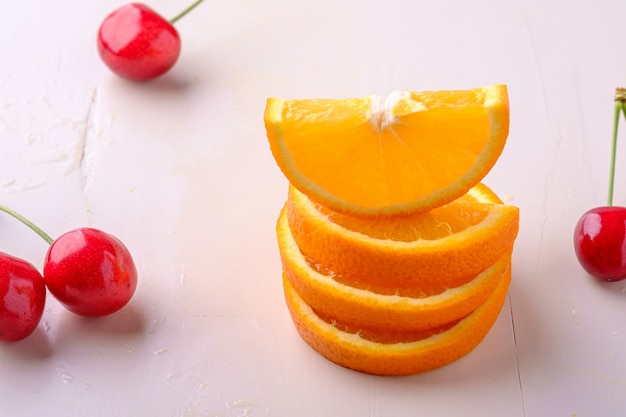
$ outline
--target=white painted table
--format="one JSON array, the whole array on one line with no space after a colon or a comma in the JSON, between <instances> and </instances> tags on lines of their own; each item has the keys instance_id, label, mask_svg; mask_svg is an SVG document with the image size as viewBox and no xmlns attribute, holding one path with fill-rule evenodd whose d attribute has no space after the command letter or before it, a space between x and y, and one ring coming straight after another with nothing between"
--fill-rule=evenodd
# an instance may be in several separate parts
<instances>
[{"instance_id":1,"label":"white painted table","mask_svg":"<svg viewBox=\"0 0 626 417\"><path fill-rule=\"evenodd\" d=\"M26 1L6 3L0 16L0 200L35 221L53 237L80 226L94 226L118 236L132 250L140 273L139 287L129 306L111 317L89 320L73 316L50 297L39 330L21 343L0 346L0 415L7 416L460 416L617 416L626 414L626 283L601 284L589 278L577 264L571 243L574 224L585 210L605 203L614 88L626 84L626 2L561 0L393 1L207 1L177 24L183 40L183 54L173 72L151 83L134 84L115 78L99 60L95 47L95 33L103 17L122 3L115 1ZM262 120L266 97L347 97L405 89L467 88L498 83L508 83L511 103L511 129L507 149L485 182L521 209L521 227L514 255L514 279L504 311L483 343L467 357L439 370L411 377L389 378L361 374L331 364L308 347L295 332L283 301L274 225L288 186L269 153ZM0 249L41 266L47 244L16 221L4 215L0 217ZM626 205L626 132L618 156L615 203ZM182 9L182 2L155 0L151 5L168 17Z\"/></svg>"}]
</instances>

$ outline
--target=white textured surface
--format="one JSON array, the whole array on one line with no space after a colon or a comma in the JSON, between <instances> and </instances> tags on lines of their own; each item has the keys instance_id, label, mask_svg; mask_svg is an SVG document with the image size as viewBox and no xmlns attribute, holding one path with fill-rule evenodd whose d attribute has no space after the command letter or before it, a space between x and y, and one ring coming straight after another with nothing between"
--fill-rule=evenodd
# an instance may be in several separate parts
<instances>
[{"instance_id":1,"label":"white textured surface","mask_svg":"<svg viewBox=\"0 0 626 417\"><path fill-rule=\"evenodd\" d=\"M112 1L24 1L7 4L0 15L0 200L35 221L53 237L78 226L95 226L118 236L131 248L140 272L140 284L131 305L115 315L94 321L74 317L50 297L42 323L34 335L18 344L0 346L0 415L15 416L415 416L617 416L626 410L626 282L600 286L577 265L572 246L572 228L583 211L605 202L614 88L626 83L626 57L624 53L626 3L620 0L593 2L560 0L390 1L207 1L177 24L183 40L183 53L174 71L153 83L133 84L114 78L96 56L95 34L102 17L122 3ZM349 371L324 360L299 339L284 307L274 226L286 193L286 182L273 161L266 142L262 119L266 97L338 97L382 94L403 89L465 88L500 83L508 83L511 103L511 132L506 150L485 182L521 210L521 228L514 255L514 279L504 311L484 342L472 354L438 371L410 377L382 378ZM11 218L0 216L0 249L41 265L46 244ZM618 161L615 203L626 204L626 168ZM168 17L178 13L181 2L154 0L151 5ZM619 161L626 159L626 147L619 148Z\"/></svg>"}]
</instances>

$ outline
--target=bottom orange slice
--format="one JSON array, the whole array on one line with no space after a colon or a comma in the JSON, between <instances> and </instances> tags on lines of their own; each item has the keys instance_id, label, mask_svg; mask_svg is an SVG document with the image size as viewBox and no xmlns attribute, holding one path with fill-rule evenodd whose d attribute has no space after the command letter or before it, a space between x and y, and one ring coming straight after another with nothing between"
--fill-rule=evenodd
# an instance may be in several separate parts
<instances>
[{"instance_id":1,"label":"bottom orange slice","mask_svg":"<svg viewBox=\"0 0 626 417\"><path fill-rule=\"evenodd\" d=\"M315 350L329 360L342 366L361 372L379 375L410 375L435 369L448 364L468 354L484 339L496 320L506 298L511 279L511 269L508 267L495 290L485 303L468 315L451 326L443 326L440 333L425 333L422 338L410 341L403 340L397 342L384 337L377 338L358 332L352 333L348 327L324 320L301 298L289 280L283 275L283 284L286 302L293 321L300 336Z\"/></svg>"}]
</instances>

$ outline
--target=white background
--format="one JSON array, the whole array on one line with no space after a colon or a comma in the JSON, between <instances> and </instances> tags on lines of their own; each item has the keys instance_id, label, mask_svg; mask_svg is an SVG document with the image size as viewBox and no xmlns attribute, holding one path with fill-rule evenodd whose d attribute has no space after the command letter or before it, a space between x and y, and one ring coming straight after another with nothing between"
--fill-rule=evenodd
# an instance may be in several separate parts
<instances>
[{"instance_id":1,"label":"white background","mask_svg":"<svg viewBox=\"0 0 626 417\"><path fill-rule=\"evenodd\" d=\"M0 16L0 201L26 215L54 237L80 226L94 226L118 236L131 250L139 270L139 286L131 303L114 316L91 320L71 315L49 296L42 323L33 335L20 343L0 346L0 414L8 416L454 416L617 416L626 413L626 283L598 283L584 273L573 254L572 229L583 211L606 203L614 88L626 84L626 2L569 0L383 1L209 1L176 24L183 40L183 53L174 70L154 82L136 84L116 79L101 62L96 51L95 35L102 19L122 3L114 0L7 1ZM484 182L521 210L521 223L513 260L513 282L503 312L485 340L470 355L437 371L393 379L362 374L331 364L308 347L295 332L282 297L280 266L274 227L288 187L270 154L262 122L266 97L351 97L401 90L469 88L499 83L508 84L511 107L511 128L506 150ZM0 216L0 249L41 267L47 244L9 216ZM626 204L626 143L619 149L615 204ZM168 18L184 8L185 2L154 0L150 4Z\"/></svg>"}]
</instances>

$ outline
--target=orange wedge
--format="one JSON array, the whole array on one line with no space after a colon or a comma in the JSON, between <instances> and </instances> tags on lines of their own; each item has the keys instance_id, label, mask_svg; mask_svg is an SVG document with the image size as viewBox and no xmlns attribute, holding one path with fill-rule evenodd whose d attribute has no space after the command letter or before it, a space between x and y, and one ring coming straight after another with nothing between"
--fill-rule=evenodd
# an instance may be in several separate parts
<instances>
[{"instance_id":1,"label":"orange wedge","mask_svg":"<svg viewBox=\"0 0 626 417\"><path fill-rule=\"evenodd\" d=\"M491 169L502 152L508 135L509 117L508 95L506 85L497 85L467 90L416 92L394 92L384 99L378 96L346 99L312 99L290 100L271 98L267 100L264 118L268 140L275 160L290 183L307 196L336 212L359 216L377 217L428 211L458 198L479 182Z\"/></svg>"},{"instance_id":2,"label":"orange wedge","mask_svg":"<svg viewBox=\"0 0 626 417\"><path fill-rule=\"evenodd\" d=\"M301 337L315 350L326 358L342 366L359 371L379 375L407 375L428 371L448 364L469 353L484 339L496 320L505 300L511 277L510 269L507 269L496 289L486 302L461 320L442 327L414 335L415 339L409 340L402 334L371 333L367 334L335 322L324 320L299 296L289 279L284 278L283 283L286 302L296 328Z\"/></svg>"},{"instance_id":3,"label":"orange wedge","mask_svg":"<svg viewBox=\"0 0 626 417\"><path fill-rule=\"evenodd\" d=\"M299 250L311 266L319 272L342 284L380 294L405 296L414 298L431 296L467 284L512 250L519 226L519 208L502 203L488 187L479 184L459 199L425 213L393 218L367 219L339 214L315 203L291 186L285 208L288 226L278 222L278 243L287 249L291 244L284 240L291 236Z\"/></svg>"}]
</instances>

